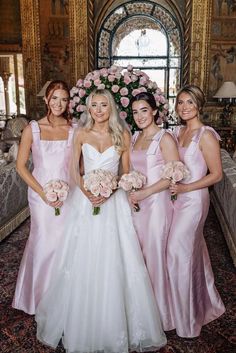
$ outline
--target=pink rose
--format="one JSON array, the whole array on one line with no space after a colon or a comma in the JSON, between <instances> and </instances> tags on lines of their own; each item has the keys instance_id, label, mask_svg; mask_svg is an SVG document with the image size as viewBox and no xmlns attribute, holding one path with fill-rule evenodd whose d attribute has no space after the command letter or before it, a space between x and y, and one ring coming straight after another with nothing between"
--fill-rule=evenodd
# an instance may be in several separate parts
<instances>
[{"instance_id":1,"label":"pink rose","mask_svg":"<svg viewBox=\"0 0 236 353\"><path fill-rule=\"evenodd\" d=\"M84 87L86 88L90 88L92 84L90 80L84 80Z\"/></svg>"},{"instance_id":2,"label":"pink rose","mask_svg":"<svg viewBox=\"0 0 236 353\"><path fill-rule=\"evenodd\" d=\"M83 89L79 89L79 92L78 93L80 98L84 97L86 95L86 91Z\"/></svg>"},{"instance_id":3,"label":"pink rose","mask_svg":"<svg viewBox=\"0 0 236 353\"><path fill-rule=\"evenodd\" d=\"M62 190L59 190L57 194L58 196L59 201L65 201L66 200L68 196L68 192L66 190L60 189Z\"/></svg>"},{"instance_id":4,"label":"pink rose","mask_svg":"<svg viewBox=\"0 0 236 353\"><path fill-rule=\"evenodd\" d=\"M107 77L108 76L108 72L107 68L102 68L101 70L100 68L100 73L103 77Z\"/></svg>"},{"instance_id":5,"label":"pink rose","mask_svg":"<svg viewBox=\"0 0 236 353\"><path fill-rule=\"evenodd\" d=\"M127 75L124 75L124 83L127 85L132 82L131 78Z\"/></svg>"},{"instance_id":6,"label":"pink rose","mask_svg":"<svg viewBox=\"0 0 236 353\"><path fill-rule=\"evenodd\" d=\"M47 192L49 193L45 193L45 195L47 199L49 202L53 202L57 201L57 194L54 192Z\"/></svg>"},{"instance_id":7,"label":"pink rose","mask_svg":"<svg viewBox=\"0 0 236 353\"><path fill-rule=\"evenodd\" d=\"M136 96L138 94L142 92L138 89L134 89L131 93L132 93L132 96Z\"/></svg>"},{"instance_id":8,"label":"pink rose","mask_svg":"<svg viewBox=\"0 0 236 353\"><path fill-rule=\"evenodd\" d=\"M99 86L101 84L101 80L99 79L95 79L94 81L94 85L97 86Z\"/></svg>"},{"instance_id":9,"label":"pink rose","mask_svg":"<svg viewBox=\"0 0 236 353\"><path fill-rule=\"evenodd\" d=\"M128 89L125 87L124 87L120 89L120 93L123 97L124 96L128 95Z\"/></svg>"},{"instance_id":10,"label":"pink rose","mask_svg":"<svg viewBox=\"0 0 236 353\"><path fill-rule=\"evenodd\" d=\"M120 87L117 85L113 85L111 88L111 89L113 93L117 93L119 91Z\"/></svg>"},{"instance_id":11,"label":"pink rose","mask_svg":"<svg viewBox=\"0 0 236 353\"><path fill-rule=\"evenodd\" d=\"M78 87L72 87L70 91L70 95L72 96L78 93L79 90Z\"/></svg>"},{"instance_id":12,"label":"pink rose","mask_svg":"<svg viewBox=\"0 0 236 353\"><path fill-rule=\"evenodd\" d=\"M100 90L106 89L105 88L105 84L101 83L100 86L99 84L97 88Z\"/></svg>"},{"instance_id":13,"label":"pink rose","mask_svg":"<svg viewBox=\"0 0 236 353\"><path fill-rule=\"evenodd\" d=\"M127 67L128 72L129 71L132 71L133 69L133 67L130 63Z\"/></svg>"},{"instance_id":14,"label":"pink rose","mask_svg":"<svg viewBox=\"0 0 236 353\"><path fill-rule=\"evenodd\" d=\"M77 87L82 87L83 85L83 80L81 79L79 79L76 84Z\"/></svg>"},{"instance_id":15,"label":"pink rose","mask_svg":"<svg viewBox=\"0 0 236 353\"><path fill-rule=\"evenodd\" d=\"M113 75L109 75L108 78L109 83L110 82L115 82L113 81L117 78Z\"/></svg>"},{"instance_id":16,"label":"pink rose","mask_svg":"<svg viewBox=\"0 0 236 353\"><path fill-rule=\"evenodd\" d=\"M129 98L125 97L121 97L120 101L122 105L122 106L126 108L129 104L130 101Z\"/></svg>"},{"instance_id":17,"label":"pink rose","mask_svg":"<svg viewBox=\"0 0 236 353\"><path fill-rule=\"evenodd\" d=\"M125 120L127 117L127 113L125 111L121 111L119 114L119 115L122 120Z\"/></svg>"}]
</instances>

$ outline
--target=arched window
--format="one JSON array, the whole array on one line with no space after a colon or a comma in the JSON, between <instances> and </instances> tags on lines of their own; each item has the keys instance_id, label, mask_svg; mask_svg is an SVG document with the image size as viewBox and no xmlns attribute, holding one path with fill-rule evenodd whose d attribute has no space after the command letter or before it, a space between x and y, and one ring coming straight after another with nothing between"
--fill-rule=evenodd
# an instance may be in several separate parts
<instances>
[{"instance_id":1,"label":"arched window","mask_svg":"<svg viewBox=\"0 0 236 353\"><path fill-rule=\"evenodd\" d=\"M180 26L176 18L166 9L163 6L150 1L131 1L118 7L111 12L103 22L98 35L97 46L97 68L108 67L115 64L125 67L130 64L148 74L151 80L155 81L165 94L170 103L170 108L173 107L174 100L181 83L182 53L182 38Z\"/></svg>"}]
</instances>

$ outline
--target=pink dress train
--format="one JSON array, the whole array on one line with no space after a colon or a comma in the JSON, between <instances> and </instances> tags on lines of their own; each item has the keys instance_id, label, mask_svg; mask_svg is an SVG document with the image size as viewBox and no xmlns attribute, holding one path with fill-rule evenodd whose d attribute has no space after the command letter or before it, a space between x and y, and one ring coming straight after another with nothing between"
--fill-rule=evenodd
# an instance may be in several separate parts
<instances>
[{"instance_id":1,"label":"pink dress train","mask_svg":"<svg viewBox=\"0 0 236 353\"><path fill-rule=\"evenodd\" d=\"M51 279L51 271L57 247L60 246L61 240L63 236L63 225L65 221L67 212L66 209L66 203L62 206L60 215L56 216L53 208L45 203L36 192L29 188L28 191L28 196L31 218L31 225L30 234L24 252L20 267L12 306L17 309L22 310L29 314L35 314L35 309L43 294L47 289ZM31 124L33 138L32 153L34 167L33 174L42 186L51 179L61 179L69 182L69 162L71 150L73 129L69 129L68 140L49 141L40 139L40 129L37 121L32 121Z\"/></svg>"},{"instance_id":2,"label":"pink dress train","mask_svg":"<svg viewBox=\"0 0 236 353\"><path fill-rule=\"evenodd\" d=\"M217 291L214 284L214 276L212 270L208 252L203 234L203 228L208 213L209 205L209 198L208 187L195 191L179 194L174 204L174 210L173 219L168 241L167 254L168 271L170 282L172 301L172 319L178 335L182 337L194 337L199 336L202 326L217 318L224 313L225 308ZM217 133L210 127L204 126L198 130L188 147L179 147L179 151L181 159L189 169L191 173L191 177L185 182L190 183L200 179L207 174L207 167L201 151L199 147L199 142L202 135L206 130L211 131L216 138L219 139ZM179 126L175 131L177 139L180 130Z\"/></svg>"},{"instance_id":3,"label":"pink dress train","mask_svg":"<svg viewBox=\"0 0 236 353\"><path fill-rule=\"evenodd\" d=\"M166 258L166 253L167 241L172 218L173 209L169 189L164 191L154 194L139 202L140 212L133 212L133 219L145 261L147 267L154 291L156 300L158 305L164 330L169 330L173 329L173 324L171 321L171 305ZM159 145L164 134L168 132L164 130L160 130L153 138L147 150L131 150L131 162L133 169L140 171L147 176L147 186L153 184L159 180L162 167L165 163ZM136 133L133 137L132 145L134 145L139 133Z\"/></svg>"}]
</instances>

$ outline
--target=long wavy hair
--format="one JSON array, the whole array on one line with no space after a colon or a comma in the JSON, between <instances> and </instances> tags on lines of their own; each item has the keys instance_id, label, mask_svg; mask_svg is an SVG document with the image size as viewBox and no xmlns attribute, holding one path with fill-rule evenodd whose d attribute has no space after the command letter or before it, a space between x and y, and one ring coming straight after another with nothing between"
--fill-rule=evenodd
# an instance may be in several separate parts
<instances>
[{"instance_id":1,"label":"long wavy hair","mask_svg":"<svg viewBox=\"0 0 236 353\"><path fill-rule=\"evenodd\" d=\"M177 115L177 110L179 97L182 93L186 93L189 94L192 100L195 107L198 111L198 118L200 118L200 117L203 112L203 108L205 104L206 100L205 96L201 88L195 85L186 85L179 90L176 97L175 106L175 111ZM182 124L186 124L186 122L185 122L179 117Z\"/></svg>"},{"instance_id":2,"label":"long wavy hair","mask_svg":"<svg viewBox=\"0 0 236 353\"><path fill-rule=\"evenodd\" d=\"M47 115L46 115L49 122L50 124L50 118L51 110L49 106L49 103L55 91L59 89L64 90L68 95L68 102L66 110L64 111L62 115L66 120L68 124L71 124L71 115L69 110L70 94L69 88L67 84L64 81L60 80L53 80L55 81L51 81L49 85L47 86L45 94L45 98L46 98L48 102L47 105Z\"/></svg>"},{"instance_id":3,"label":"long wavy hair","mask_svg":"<svg viewBox=\"0 0 236 353\"><path fill-rule=\"evenodd\" d=\"M124 143L124 139L123 134L125 129L125 125L121 118L120 119L119 114L113 97L109 90L105 89L95 89L95 90L91 92L87 99L86 103L87 109L87 117L85 125L84 124L85 129L91 130L92 129L94 124L94 120L90 112L92 102L92 98L96 95L100 95L106 97L108 102L108 105L110 109L109 126L109 133L111 134L112 142L118 152L121 153L125 148Z\"/></svg>"}]
</instances>

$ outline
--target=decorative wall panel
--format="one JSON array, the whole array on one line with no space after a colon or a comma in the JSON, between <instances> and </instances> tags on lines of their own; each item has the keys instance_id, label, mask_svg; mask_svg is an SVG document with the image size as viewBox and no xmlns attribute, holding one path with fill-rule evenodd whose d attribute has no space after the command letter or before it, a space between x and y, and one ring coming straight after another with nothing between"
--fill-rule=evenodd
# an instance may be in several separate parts
<instances>
[{"instance_id":1,"label":"decorative wall panel","mask_svg":"<svg viewBox=\"0 0 236 353\"><path fill-rule=\"evenodd\" d=\"M39 0L20 0L21 17L22 29L22 49L24 64L25 87L26 103L26 111L28 116L32 117L36 117L37 107L37 94L41 87L41 67L40 44L39 15Z\"/></svg>"}]
</instances>

